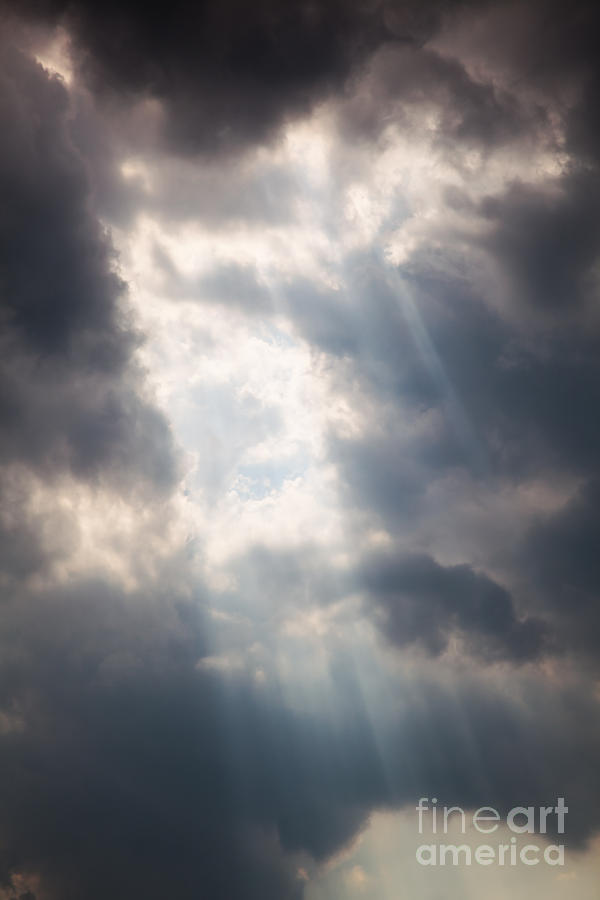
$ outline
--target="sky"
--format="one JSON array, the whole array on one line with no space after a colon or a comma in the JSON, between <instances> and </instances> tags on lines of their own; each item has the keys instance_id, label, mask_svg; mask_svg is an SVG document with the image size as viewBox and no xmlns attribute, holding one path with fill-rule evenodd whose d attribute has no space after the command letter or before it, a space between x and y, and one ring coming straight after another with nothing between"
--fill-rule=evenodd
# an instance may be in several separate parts
<instances>
[{"instance_id":1,"label":"sky","mask_svg":"<svg viewBox=\"0 0 600 900\"><path fill-rule=\"evenodd\" d=\"M600 605L600 308L600 70L597 51L599 9L583 0L255 0L176 0L154 6L127 0L0 0L0 900L472 900L600 898ZM445 842L475 854L478 846L537 847L536 863L423 865L418 848ZM499 825L483 832L472 821L480 809L495 811ZM564 864L548 864L551 847L563 847ZM460 811L440 831L444 806ZM556 812L561 797L568 807L564 829Z\"/></svg>"}]
</instances>

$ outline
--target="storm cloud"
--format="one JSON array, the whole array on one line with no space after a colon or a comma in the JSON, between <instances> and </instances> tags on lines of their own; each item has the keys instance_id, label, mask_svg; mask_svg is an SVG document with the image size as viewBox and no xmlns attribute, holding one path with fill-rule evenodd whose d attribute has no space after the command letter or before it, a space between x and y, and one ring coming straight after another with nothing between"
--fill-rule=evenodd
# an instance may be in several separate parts
<instances>
[{"instance_id":1,"label":"storm cloud","mask_svg":"<svg viewBox=\"0 0 600 900\"><path fill-rule=\"evenodd\" d=\"M375 812L411 810L421 796L468 808L546 805L563 795L571 808L565 843L576 860L592 858L598 831L598 534L600 384L597 64L594 39L599 14L587 3L224 2L162 6L52 1L4 4L0 70L0 500L0 894L3 900L90 900L111 898L319 899L323 876L350 861ZM384 900L383 878L366 880L374 900ZM342 878L335 897L351 896Z\"/></svg>"},{"instance_id":2,"label":"storm cloud","mask_svg":"<svg viewBox=\"0 0 600 900\"><path fill-rule=\"evenodd\" d=\"M544 625L538 620L529 618L518 620L511 596L499 585L466 565L443 567L427 556L405 558L374 558L366 564L362 577L372 597L381 629L391 642L401 646L419 642L434 656L446 649L450 634L464 635L475 651L490 661L504 657L515 660L535 658L541 651L544 640Z\"/></svg>"},{"instance_id":3,"label":"storm cloud","mask_svg":"<svg viewBox=\"0 0 600 900\"><path fill-rule=\"evenodd\" d=\"M87 478L106 473L124 483L130 469L155 486L173 484L175 465L167 423L143 396L142 380L132 357L138 338L119 302L125 286L115 271L111 246L90 206L90 193L84 166L69 135L69 100L63 85L17 51L4 48L2 78L2 129L5 136L0 157L3 204L0 273L3 323L2 436L0 451L5 462L27 463L47 474L66 469Z\"/></svg>"}]
</instances>

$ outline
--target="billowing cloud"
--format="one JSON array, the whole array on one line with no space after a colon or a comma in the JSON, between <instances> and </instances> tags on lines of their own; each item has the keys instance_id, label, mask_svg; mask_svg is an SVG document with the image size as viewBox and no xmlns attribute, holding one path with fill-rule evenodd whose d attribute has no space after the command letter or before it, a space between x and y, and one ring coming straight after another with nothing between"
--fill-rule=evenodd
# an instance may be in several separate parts
<instances>
[{"instance_id":1,"label":"billowing cloud","mask_svg":"<svg viewBox=\"0 0 600 900\"><path fill-rule=\"evenodd\" d=\"M2 129L5 135L0 157L0 174L4 195L0 272L3 324L2 457L5 462L27 463L48 475L65 469L89 479L107 473L111 479L119 479L123 488L132 471L152 485L173 484L175 467L168 426L156 409L144 399L142 381L132 356L138 339L119 300L124 286L114 269L111 247L91 209L85 168L69 135L69 99L63 85L17 51L7 49L3 57L2 88Z\"/></svg>"},{"instance_id":2,"label":"billowing cloud","mask_svg":"<svg viewBox=\"0 0 600 900\"><path fill-rule=\"evenodd\" d=\"M592 40L598 14L586 3L279 3L174 4L154 12L133 3L50 2L5 5L0 87L0 304L1 308L0 569L0 895L7 900L120 897L302 900L357 840L375 812L409 809L422 796L466 807L569 803L567 849L592 855L598 821L597 562L599 347L598 314L597 63ZM342 890L378 889L377 874L355 865Z\"/></svg>"},{"instance_id":3,"label":"billowing cloud","mask_svg":"<svg viewBox=\"0 0 600 900\"><path fill-rule=\"evenodd\" d=\"M151 17L140 3L106 4L101 8L63 1L31 5L27 11L66 25L76 38L72 50L76 63L96 90L114 97L152 97L162 103L165 117L164 136L171 145L184 152L230 150L269 136L286 116L308 112L312 104L340 85L358 59L384 36L385 26L380 10L374 4L327 2L314 4L269 2L250 7L235 0L222 6L178 3Z\"/></svg>"},{"instance_id":4,"label":"billowing cloud","mask_svg":"<svg viewBox=\"0 0 600 900\"><path fill-rule=\"evenodd\" d=\"M399 557L379 557L368 560L361 575L373 601L375 616L382 631L391 642L401 647L419 642L433 655L445 650L452 635L466 639L467 647L489 661L506 658L516 661L535 658L542 651L545 630L542 622L530 618L518 619L512 599L505 589L481 573L476 572L467 565L443 567L427 556Z\"/></svg>"}]
</instances>

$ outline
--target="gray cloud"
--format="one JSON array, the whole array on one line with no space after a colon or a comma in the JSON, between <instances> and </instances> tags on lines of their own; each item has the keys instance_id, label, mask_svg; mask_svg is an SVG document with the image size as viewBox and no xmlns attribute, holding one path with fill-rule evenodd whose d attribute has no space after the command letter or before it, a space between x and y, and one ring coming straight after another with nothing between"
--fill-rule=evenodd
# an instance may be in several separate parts
<instances>
[{"instance_id":1,"label":"gray cloud","mask_svg":"<svg viewBox=\"0 0 600 900\"><path fill-rule=\"evenodd\" d=\"M139 3L104 4L101 12L91 3L51 2L21 6L20 12L66 24L75 39L72 50L75 61L95 91L121 101L150 96L162 101L165 115L163 134L168 145L184 152L226 152L269 137L287 116L305 113L318 100L340 85L353 66L388 33L376 4L321 2L309 7L297 2L283 4L275 0L253 7L231 0L223 6L177 3L153 16ZM117 30L120 37L116 44L113 36Z\"/></svg>"},{"instance_id":2,"label":"gray cloud","mask_svg":"<svg viewBox=\"0 0 600 900\"><path fill-rule=\"evenodd\" d=\"M566 128L566 148L586 161L598 161L598 126L596 97L598 88L598 59L593 37L598 27L598 10L596 4L583 0L574 5L565 0L522 3L512 1L483 4L478 11L465 5L446 23L447 27L435 36L434 45L446 55L457 56L478 71L516 88L517 93L527 95L559 117Z\"/></svg>"},{"instance_id":3,"label":"gray cloud","mask_svg":"<svg viewBox=\"0 0 600 900\"><path fill-rule=\"evenodd\" d=\"M484 243L511 281L511 300L517 307L529 304L535 308L568 316L581 307L591 307L598 290L598 263L600 259L600 229L597 222L599 199L597 173L583 171L570 174L547 188L533 188L525 184L513 184L503 196L486 198L481 205L482 214L494 225L492 232L484 239Z\"/></svg>"},{"instance_id":4,"label":"gray cloud","mask_svg":"<svg viewBox=\"0 0 600 900\"><path fill-rule=\"evenodd\" d=\"M369 593L373 617L387 640L401 648L418 643L434 656L447 649L449 640L454 636L463 640L468 650L489 662L505 659L517 662L535 659L542 653L547 635L547 628L541 620L528 617L519 618L512 599L507 590L482 573L474 571L469 565L442 566L427 555L379 555L366 560L360 579Z\"/></svg>"},{"instance_id":5,"label":"gray cloud","mask_svg":"<svg viewBox=\"0 0 600 900\"><path fill-rule=\"evenodd\" d=\"M572 806L567 841L578 843L595 823L592 781L599 738L589 704L571 685L551 694L537 681L520 683L525 705L510 699L510 686L476 685L468 679L441 685L431 678L415 675L393 710L363 696L353 659L343 655L332 660L331 673L338 705L334 714L296 712L283 703L277 685L257 687L235 677L227 681L194 668L196 656L205 652L192 607L179 603L169 614L150 597L125 597L106 584L77 583L66 594L38 596L33 607L3 616L2 641L13 650L3 655L3 695L25 722L3 736L0 748L4 800L0 814L4 837L2 852L3 869L38 874L49 897L159 896L196 897L200 885L211 897L301 897L302 885L295 876L298 863L307 858L324 859L350 839L371 809L410 804L421 794L473 806L491 803L504 811L517 803L550 803L558 791ZM564 763L573 740L587 748L573 767Z\"/></svg>"},{"instance_id":6,"label":"gray cloud","mask_svg":"<svg viewBox=\"0 0 600 900\"><path fill-rule=\"evenodd\" d=\"M457 145L463 153L465 147L496 148L506 142L527 136L544 127L546 114L542 108L534 105L527 109L519 97L489 82L475 80L460 61L445 57L427 46L397 46L390 44L379 51L370 62L367 75L358 92L342 105L339 115L340 134L347 139L377 140L387 126L394 125L407 134L423 125L423 121L428 115L435 143L442 145L452 154Z\"/></svg>"},{"instance_id":7,"label":"gray cloud","mask_svg":"<svg viewBox=\"0 0 600 900\"><path fill-rule=\"evenodd\" d=\"M539 327L502 315L489 297L480 283L453 275L453 252L450 233L446 271L438 269L441 253L436 254L435 267L425 248L416 252L393 287L384 263L358 264L351 272L352 287L341 304L331 295L315 292L314 315L305 319L304 306L297 313L301 329L326 351L355 360L357 375L372 394L374 412L385 402L386 417L373 434L351 440L335 438L331 448L363 503L371 499L391 523L404 515L432 479L454 469L466 470L477 480L519 479L536 472L558 471L585 476L596 469L599 430L592 412L598 384L598 339L596 325L579 297L563 299L568 308L553 327L552 320ZM520 261L531 257L503 258L503 273L511 279L530 278L531 290L542 291L544 286L535 282L536 272L543 272L543 257L553 258L553 224L548 241L538 230L537 263L532 252L529 274L522 274Z\"/></svg>"},{"instance_id":8,"label":"gray cloud","mask_svg":"<svg viewBox=\"0 0 600 900\"><path fill-rule=\"evenodd\" d=\"M1 225L0 285L4 331L2 339L2 379L0 410L3 426L0 453L3 460L29 464L47 475L65 470L84 478L110 477L124 487L135 471L141 482L163 488L174 483L175 464L170 435L165 420L144 396L143 380L131 357L140 338L129 325L121 303L124 286L114 271L111 247L90 207L90 193L84 167L69 134L69 100L64 86L18 52L4 48L1 79L3 145L0 154L0 177L4 201Z\"/></svg>"},{"instance_id":9,"label":"gray cloud","mask_svg":"<svg viewBox=\"0 0 600 900\"><path fill-rule=\"evenodd\" d=\"M531 527L524 543L518 550L517 568L533 587L539 605L547 610L555 619L563 641L571 650L588 655L591 663L596 662L600 637L600 613L598 609L598 594L600 590L600 571L596 549L596 539L599 523L599 482L595 477L583 485L571 499L559 510L538 518Z\"/></svg>"},{"instance_id":10,"label":"gray cloud","mask_svg":"<svg viewBox=\"0 0 600 900\"><path fill-rule=\"evenodd\" d=\"M143 896L299 899L304 891L296 867L324 861L354 838L372 810L410 804L421 794L468 806L545 804L565 795L572 810L568 840L579 844L598 829L597 762L600 741L596 700L577 654L598 652L597 591L598 340L593 311L597 246L595 73L590 25L597 21L584 5L565 32L567 5L554 3L545 38L511 5L516 47L531 44L529 83L539 94L522 104L517 82L525 73L512 51L510 28L497 41L515 75L515 93L473 77L468 52L459 63L423 44L449 6L435 4L424 11L335 3L309 6L268 4L170 7L158 15L134 5L38 4L39 10L68 23L79 76L120 111L72 106L66 87L19 53L6 52L1 65L0 250L4 382L0 397L2 481L0 667L0 879L8 886L16 872L38 877L48 900ZM123 147L134 147L119 117L144 96L162 101L166 144L180 153L238 150L272 137L280 124L340 89L368 52L392 34L398 45L374 76L372 103L344 102L339 116L346 133L376 140L386 115L433 107L440 115L436 146L455 158L464 145L492 147L547 127L544 110L562 114L571 169L550 185L509 184L479 204L457 191L445 198L470 221L473 248L494 260L510 289L509 308L498 308L493 284L476 280L455 228L444 219L428 244L427 234L399 272L391 272L375 253L354 253L343 261L346 284L339 293L304 279L278 286L277 303L312 347L346 368L366 392L372 426L359 438L331 438L330 448L351 511L403 538L404 554L359 558L341 578L323 550L253 548L229 565L239 585L212 598L177 551L148 578L130 566L140 586L125 588L107 567L82 577L59 563L83 560L76 517L26 506L34 477L48 486L73 476L98 493L107 486L126 502L139 484L154 515L177 481L169 427L150 400L133 356L140 340L124 312L124 289L97 212L127 223L138 209L162 210L165 219L193 217L203 196L205 221L219 227L234 220L282 221L290 214L292 189L285 173L208 168L194 175L162 158L164 179L155 195L133 177L126 197L117 173ZM418 648L404 668L402 652L370 682L375 661L333 639L327 662L330 705L294 704L274 662L262 681L197 663L249 649L239 636L228 644L204 610L212 599L233 616L247 603L259 628L356 590L367 595L361 608L395 650ZM506 566L523 593L466 553L461 565L443 565L412 545L436 483L457 474L476 491L517 490L531 478L580 480L587 485L567 506L536 520ZM241 305L263 315L270 309L253 270L233 264L188 285L160 252L157 260L173 292ZM206 478L217 496L243 443L229 422L245 416L261 438L281 426L277 414L250 406L240 412L215 392L223 416L221 466ZM546 97L571 72L582 93L563 111ZM145 551L143 528L122 549L125 560ZM456 665L442 653L457 638L466 652ZM537 663L559 649L547 671ZM278 635L266 633L267 653Z\"/></svg>"}]
</instances>

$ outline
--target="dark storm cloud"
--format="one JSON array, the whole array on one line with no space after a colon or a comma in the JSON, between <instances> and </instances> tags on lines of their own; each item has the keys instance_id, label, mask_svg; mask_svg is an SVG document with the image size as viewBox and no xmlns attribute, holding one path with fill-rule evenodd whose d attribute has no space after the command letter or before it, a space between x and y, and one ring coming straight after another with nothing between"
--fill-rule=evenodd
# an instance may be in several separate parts
<instances>
[{"instance_id":1,"label":"dark storm cloud","mask_svg":"<svg viewBox=\"0 0 600 900\"><path fill-rule=\"evenodd\" d=\"M481 204L481 213L494 227L484 239L484 245L500 265L500 270L508 276L512 303L517 307L530 305L537 310L558 313L567 316L594 302L599 289L600 233L598 214L600 207L600 181L596 172L577 171L556 182L538 188L515 182L503 195L486 198Z\"/></svg>"},{"instance_id":2,"label":"dark storm cloud","mask_svg":"<svg viewBox=\"0 0 600 900\"><path fill-rule=\"evenodd\" d=\"M143 381L131 359L139 339L128 324L120 304L124 286L113 270L114 261L110 245L93 213L85 167L71 139L69 99L64 86L18 52L4 46L0 78L2 147L0 151L0 183L3 201L0 223L0 295L3 330L1 371L0 416L3 425L0 453L2 460L29 464L47 475L69 470L80 477L95 479L104 473L123 484L135 470L146 483L164 487L174 482L174 462L170 435L164 419L144 397Z\"/></svg>"},{"instance_id":3,"label":"dark storm cloud","mask_svg":"<svg viewBox=\"0 0 600 900\"><path fill-rule=\"evenodd\" d=\"M151 11L134 0L96 4L70 0L19 3L17 14L65 27L72 38L71 53L78 69L95 92L125 105L150 96L163 104L163 136L170 148L185 153L234 151L271 138L279 126L290 118L307 113L319 101L340 92L347 81L380 46L394 48L376 64L376 89L365 106L360 99L350 105L344 118L349 129L372 132L403 102L433 104L443 113L445 137L484 143L503 139L522 129L524 118L515 97L472 79L458 61L445 59L431 49L419 50L436 34L447 17L473 4L445 0L423 4L405 0L321 0L310 4L269 0L254 5L239 1L196 4L181 0Z\"/></svg>"},{"instance_id":4,"label":"dark storm cloud","mask_svg":"<svg viewBox=\"0 0 600 900\"><path fill-rule=\"evenodd\" d=\"M393 556L380 554L365 561L361 574L361 581L368 592L373 618L389 641L400 648L417 643L434 656L446 650L450 639L457 636L464 642L468 651L490 662L503 659L517 662L535 659L543 651L546 635L544 623L540 619L518 617L513 600L508 591L483 573L475 571L468 565L442 566L426 554Z\"/></svg>"},{"instance_id":5,"label":"dark storm cloud","mask_svg":"<svg viewBox=\"0 0 600 900\"><path fill-rule=\"evenodd\" d=\"M417 797L434 795L465 806L491 804L505 810L518 803L551 803L559 792L572 806L566 841L577 842L596 824L593 778L600 738L590 704L568 686L551 693L535 682L520 685L522 704L510 699L510 688L449 681L445 686L415 675L393 709L366 703L352 658L341 655L330 664L337 705L327 713L305 713L286 706L276 683L257 687L236 678L227 681L197 670L193 661L205 651L193 610L183 602L156 617L153 596L126 598L105 583L77 583L59 598L42 595L3 616L2 695L16 722L0 741L3 802L0 814L3 870L38 875L49 898L159 897L264 898L300 898L303 892L295 868L309 857L323 859L347 843L372 809L413 803ZM585 748L575 765L568 763L573 742Z\"/></svg>"},{"instance_id":6,"label":"dark storm cloud","mask_svg":"<svg viewBox=\"0 0 600 900\"><path fill-rule=\"evenodd\" d=\"M94 4L62 2L21 4L19 11L64 23L74 36L73 57L94 89L122 100L150 95L164 102L166 142L180 150L210 152L235 149L249 142L266 139L287 116L306 113L315 101L339 86L354 64L387 33L378 4L332 0L311 4L273 0L257 4L228 0L225 4L177 2L150 11L146 5L135 2Z\"/></svg>"},{"instance_id":7,"label":"dark storm cloud","mask_svg":"<svg viewBox=\"0 0 600 900\"><path fill-rule=\"evenodd\" d=\"M116 304L122 284L110 268L110 248L88 206L88 190L84 167L71 143L68 128L69 105L68 94L58 79L48 77L42 68L12 49L4 47L2 79L2 129L4 135L0 160L3 198L1 271L4 324L9 326L26 349L42 357L82 354L101 368L120 367L130 351L132 337L118 327Z\"/></svg>"},{"instance_id":8,"label":"dark storm cloud","mask_svg":"<svg viewBox=\"0 0 600 900\"><path fill-rule=\"evenodd\" d=\"M44 898L74 900L114 897L299 900L303 891L295 869L308 855L322 861L352 839L372 809L408 804L432 794L463 806L545 804L563 794L572 808L568 840L582 839L598 828L597 761L600 743L596 702L583 685L510 672L492 684L478 667L470 681L441 668L392 686L393 702L365 699L358 661L340 652L330 663L333 709L302 710L285 703L286 686L211 675L196 662L221 650L198 609L200 586L178 592L183 564L128 594L104 576L70 581L63 589L40 586L39 576L66 551L40 516L9 509L1 524L7 587L1 624L0 865L5 885L16 871L40 877ZM464 468L477 478L514 479L555 470L593 479L600 445L596 411L599 390L597 340L584 326L544 334L534 347L465 282L442 275L425 251L404 272L422 318L420 329L377 264L356 264L348 296L300 283L287 288L281 301L312 344L336 357L357 360L357 370L391 418L361 440L340 442L332 449L361 507L380 512L392 530L417 515L426 488L441 472ZM119 312L120 283L98 222L78 146L93 166L82 135L74 136L65 88L19 54L3 54L0 175L4 204L0 213L5 383L2 396L2 460L26 465L44 476L68 471L96 483L102 476L122 486L141 479L168 488L175 478L169 436L163 419L145 398L141 376L130 362L137 338ZM93 84L116 94L151 94L165 102L170 142L181 149L235 148L271 134L276 125L341 83L350 65L372 41L370 13L343 3L311 8L291 5L172 6L158 13L127 4L70 5L67 15L81 65ZM468 564L442 567L430 557L372 558L359 573L383 632L396 644L420 643L437 654L457 634L474 655L506 663L536 661L546 646L540 618L550 612L594 636L598 574L593 549L598 499L595 487L533 532L524 571L556 595L527 616L502 586ZM594 190L566 179L567 199L513 187L481 207L493 231L487 248L531 306L559 305L572 281L574 312L585 306L597 232L593 220ZM262 593L267 608L288 591L291 603L330 598L340 588L320 559L255 550L237 564L247 599ZM425 91L465 106L464 117L445 121L452 139L498 140L515 125L493 90L475 85L459 68L426 55ZM234 269L214 273L208 287L219 301L252 290L252 272ZM402 414L407 406L414 421L430 415L433 427L406 438ZM383 22L400 39L411 24L389 14ZM68 539L69 525L56 515L49 528ZM6 487L3 498L15 507L21 497ZM566 242L562 263L555 258L561 234ZM576 146L593 144L587 131Z\"/></svg>"},{"instance_id":9,"label":"dark storm cloud","mask_svg":"<svg viewBox=\"0 0 600 900\"><path fill-rule=\"evenodd\" d=\"M303 884L296 876L301 851L322 859L350 838L363 819L372 800L384 796L381 773L364 718L337 721L341 734L325 722L293 713L282 704L276 687L256 689L237 679L228 682L195 669L195 661L205 652L196 605L176 600L170 606L156 595L124 597L118 589L102 582L80 582L59 593L23 594L3 612L2 706L17 724L3 733L0 750L3 773L12 773L3 785L4 806L1 814L3 878L13 871L38 874L46 896L66 898L144 895L149 898L165 896L227 898L300 898Z\"/></svg>"},{"instance_id":10,"label":"dark storm cloud","mask_svg":"<svg viewBox=\"0 0 600 900\"><path fill-rule=\"evenodd\" d=\"M597 662L600 643L600 568L597 547L600 524L600 482L597 474L593 479L583 484L574 496L559 510L538 519L531 528L523 545L519 550L517 562L521 573L535 589L538 604L549 612L555 619L565 644L577 653L585 652L593 663Z\"/></svg>"},{"instance_id":11,"label":"dark storm cloud","mask_svg":"<svg viewBox=\"0 0 600 900\"><path fill-rule=\"evenodd\" d=\"M239 2L194 4L181 0L152 11L136 2L94 4L72 0L47 0L43 2L5 3L5 8L20 16L65 27L72 39L71 52L77 67L95 92L127 106L143 98L155 98L163 104L163 135L172 148L184 152L232 151L271 138L281 123L309 111L319 99L341 93L350 78L368 62L367 94L358 95L343 106L342 122L349 133L375 136L390 117L402 123L405 106L438 111L436 130L447 151L462 141L488 147L547 126L548 110L565 115L570 148L596 159L597 131L596 102L598 74L593 36L599 17L591 2L473 3L448 1L427 3L324 0L311 4L270 0L255 5ZM469 67L479 52L513 76L497 80L493 68L472 74ZM564 103L559 95L564 85L575 88L576 102ZM528 96L528 87L535 87L539 95Z\"/></svg>"}]
</instances>

